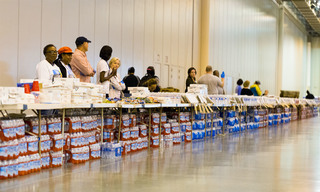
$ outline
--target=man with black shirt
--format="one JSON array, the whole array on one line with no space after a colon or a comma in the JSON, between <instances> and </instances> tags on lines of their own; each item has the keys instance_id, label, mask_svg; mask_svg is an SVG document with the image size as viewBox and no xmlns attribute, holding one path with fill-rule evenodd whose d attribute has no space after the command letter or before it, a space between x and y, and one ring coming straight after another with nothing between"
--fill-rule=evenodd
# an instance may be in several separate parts
<instances>
[{"instance_id":1,"label":"man with black shirt","mask_svg":"<svg viewBox=\"0 0 320 192\"><path fill-rule=\"evenodd\" d=\"M123 92L125 93L123 94L129 94L128 87L136 87L138 86L140 82L140 78L139 77L134 75L135 71L134 67L130 67L128 70L128 75L123 78L123 79L124 84L125 82L126 88Z\"/></svg>"}]
</instances>

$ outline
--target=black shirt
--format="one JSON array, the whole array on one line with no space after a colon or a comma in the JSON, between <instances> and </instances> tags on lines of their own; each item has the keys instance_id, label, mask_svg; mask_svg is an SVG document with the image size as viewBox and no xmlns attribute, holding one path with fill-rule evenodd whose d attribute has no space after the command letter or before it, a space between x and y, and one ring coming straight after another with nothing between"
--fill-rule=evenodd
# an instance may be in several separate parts
<instances>
[{"instance_id":1,"label":"black shirt","mask_svg":"<svg viewBox=\"0 0 320 192\"><path fill-rule=\"evenodd\" d=\"M243 88L241 91L241 95L246 95L250 96L253 95L252 91L251 90L247 88Z\"/></svg>"},{"instance_id":2,"label":"black shirt","mask_svg":"<svg viewBox=\"0 0 320 192\"><path fill-rule=\"evenodd\" d=\"M192 84L196 84L196 81L189 76L188 77L186 80L186 87L185 92L187 92L187 90L191 83Z\"/></svg>"},{"instance_id":3,"label":"black shirt","mask_svg":"<svg viewBox=\"0 0 320 192\"><path fill-rule=\"evenodd\" d=\"M135 74L130 74L128 75L123 78L123 82L125 83L126 87L126 89L122 92L127 93L129 93L128 88L129 87L136 87L138 86L140 82L140 78L139 77L134 75Z\"/></svg>"},{"instance_id":4,"label":"black shirt","mask_svg":"<svg viewBox=\"0 0 320 192\"><path fill-rule=\"evenodd\" d=\"M66 69L61 62L63 62L59 59L57 59L54 61L54 65L55 64L59 67L62 74L63 79L64 78L67 78L67 70ZM71 67L69 63L68 65L70 68L71 70Z\"/></svg>"}]
</instances>

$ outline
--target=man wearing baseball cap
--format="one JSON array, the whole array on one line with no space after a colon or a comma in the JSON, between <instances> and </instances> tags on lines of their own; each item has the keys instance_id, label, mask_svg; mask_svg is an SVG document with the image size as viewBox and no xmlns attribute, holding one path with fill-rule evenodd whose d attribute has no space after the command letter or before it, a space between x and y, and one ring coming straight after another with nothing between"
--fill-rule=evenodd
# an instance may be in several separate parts
<instances>
[{"instance_id":1,"label":"man wearing baseball cap","mask_svg":"<svg viewBox=\"0 0 320 192\"><path fill-rule=\"evenodd\" d=\"M72 48L64 46L66 47L61 47L58 51L58 60L57 58L54 62L60 69L63 78L75 78L75 76L71 69L70 63L72 58L72 53L73 55Z\"/></svg>"},{"instance_id":2,"label":"man wearing baseball cap","mask_svg":"<svg viewBox=\"0 0 320 192\"><path fill-rule=\"evenodd\" d=\"M86 53L88 50L88 43L90 43L92 42L85 37L81 36L76 39L75 43L77 47L72 56L72 59L70 63L72 70L74 74L77 78L80 78L80 82L91 82L90 77L93 77L95 73L94 69L92 67L87 58Z\"/></svg>"}]
</instances>

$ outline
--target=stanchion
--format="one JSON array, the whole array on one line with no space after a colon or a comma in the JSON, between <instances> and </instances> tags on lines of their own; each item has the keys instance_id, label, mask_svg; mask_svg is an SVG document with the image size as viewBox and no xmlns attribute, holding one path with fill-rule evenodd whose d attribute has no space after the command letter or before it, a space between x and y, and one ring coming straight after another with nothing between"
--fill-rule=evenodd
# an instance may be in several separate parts
<instances>
[{"instance_id":1,"label":"stanchion","mask_svg":"<svg viewBox=\"0 0 320 192\"><path fill-rule=\"evenodd\" d=\"M104 129L104 108L101 108L101 130L100 131L101 143L103 143L103 139Z\"/></svg>"},{"instance_id":2,"label":"stanchion","mask_svg":"<svg viewBox=\"0 0 320 192\"><path fill-rule=\"evenodd\" d=\"M62 135L62 139L64 140L64 136L65 124L65 110L67 109L63 108L62 111L62 122L61 126L62 132L61 130ZM64 148L63 146L62 149L62 153L63 155ZM62 166L64 163L64 161L62 161Z\"/></svg>"},{"instance_id":3,"label":"stanchion","mask_svg":"<svg viewBox=\"0 0 320 192\"><path fill-rule=\"evenodd\" d=\"M150 149L150 145L151 131L151 122L152 118L151 115L152 117L151 112L152 111L150 107L149 109L149 121L148 136L148 149Z\"/></svg>"},{"instance_id":4,"label":"stanchion","mask_svg":"<svg viewBox=\"0 0 320 192\"><path fill-rule=\"evenodd\" d=\"M117 141L119 144L120 140L121 131L122 121L122 106L120 106L120 110L119 121L118 136L118 141Z\"/></svg>"},{"instance_id":5,"label":"stanchion","mask_svg":"<svg viewBox=\"0 0 320 192\"><path fill-rule=\"evenodd\" d=\"M160 112L159 117L160 115L159 128L159 151L160 153L161 143L161 133L162 127L161 129L162 123L162 109L164 108L160 107Z\"/></svg>"},{"instance_id":6,"label":"stanchion","mask_svg":"<svg viewBox=\"0 0 320 192\"><path fill-rule=\"evenodd\" d=\"M38 116L38 140L39 144L38 142L39 148L39 154L41 158L41 110L37 110Z\"/></svg>"},{"instance_id":7,"label":"stanchion","mask_svg":"<svg viewBox=\"0 0 320 192\"><path fill-rule=\"evenodd\" d=\"M211 137L213 137L213 110L211 109L212 112L211 113ZM210 107L211 108L211 107Z\"/></svg>"},{"instance_id":8,"label":"stanchion","mask_svg":"<svg viewBox=\"0 0 320 192\"><path fill-rule=\"evenodd\" d=\"M206 139L207 129L207 115L208 113L205 109L206 114L205 112L205 135L204 139Z\"/></svg>"}]
</instances>

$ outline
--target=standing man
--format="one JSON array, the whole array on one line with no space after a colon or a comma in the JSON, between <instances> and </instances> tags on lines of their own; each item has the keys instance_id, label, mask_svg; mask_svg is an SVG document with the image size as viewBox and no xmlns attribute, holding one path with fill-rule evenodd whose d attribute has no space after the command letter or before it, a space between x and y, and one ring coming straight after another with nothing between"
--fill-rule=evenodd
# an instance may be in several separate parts
<instances>
[{"instance_id":1,"label":"standing man","mask_svg":"<svg viewBox=\"0 0 320 192\"><path fill-rule=\"evenodd\" d=\"M217 87L218 91L219 96L220 95L224 95L225 93L224 89L221 87L219 86ZM220 71L217 70L213 71L213 75L219 78L219 72Z\"/></svg>"},{"instance_id":2,"label":"standing man","mask_svg":"<svg viewBox=\"0 0 320 192\"><path fill-rule=\"evenodd\" d=\"M211 95L218 94L218 87L219 87L223 88L224 84L224 75L221 80L217 77L213 75L212 68L211 66L207 66L206 69L206 74L200 77L198 81L198 84L206 84L208 87L208 94Z\"/></svg>"},{"instance_id":3,"label":"standing man","mask_svg":"<svg viewBox=\"0 0 320 192\"><path fill-rule=\"evenodd\" d=\"M88 43L90 43L92 42L85 37L81 36L76 39L75 43L77 47L72 56L72 59L70 63L71 67L73 72L77 78L80 78L80 82L86 82L90 83L91 81L90 77L93 77L95 73L94 69L92 67L87 58L86 53L88 50Z\"/></svg>"}]
</instances>

